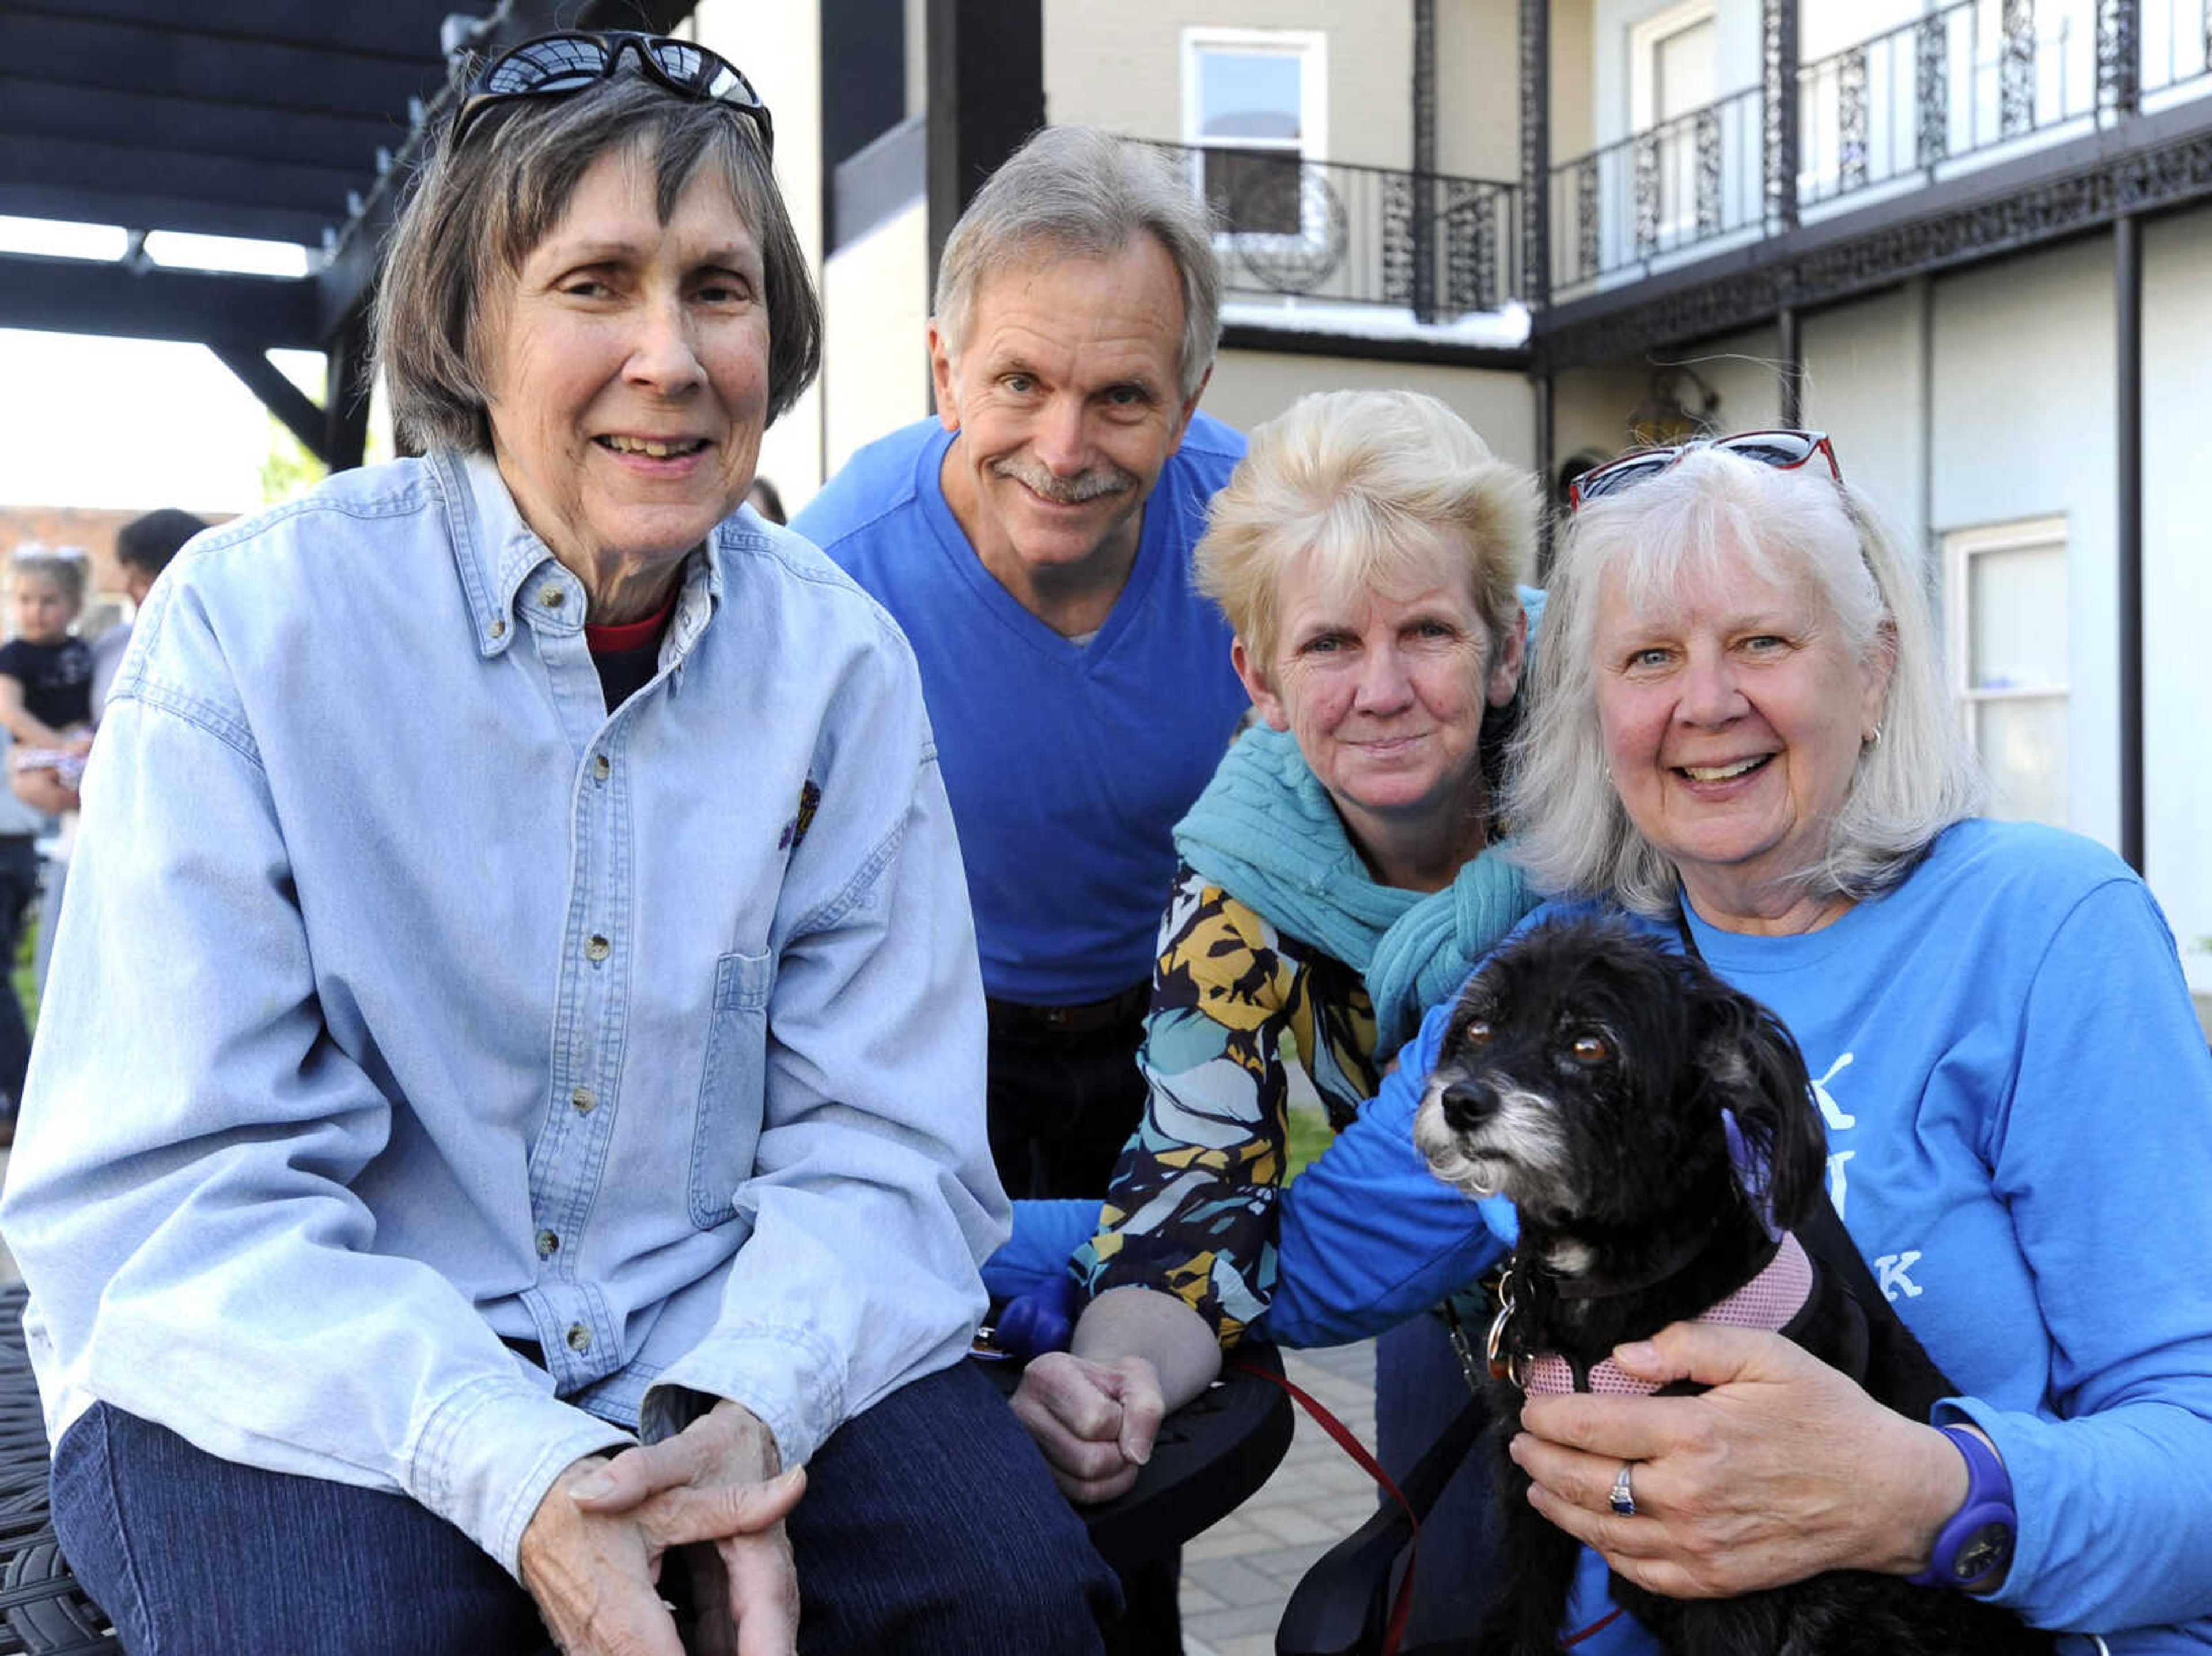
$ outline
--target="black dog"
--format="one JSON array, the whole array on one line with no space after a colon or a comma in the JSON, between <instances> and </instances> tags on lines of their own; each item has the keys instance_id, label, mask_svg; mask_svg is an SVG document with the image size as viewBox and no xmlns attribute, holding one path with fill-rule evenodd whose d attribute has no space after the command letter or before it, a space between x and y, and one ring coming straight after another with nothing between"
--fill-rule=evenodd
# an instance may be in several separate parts
<instances>
[{"instance_id":1,"label":"black dog","mask_svg":"<svg viewBox=\"0 0 2212 1656\"><path fill-rule=\"evenodd\" d=\"M1486 1656L1555 1652L1578 1545L1526 1504L1528 1479L1504 1453L1526 1390L1640 1389L1609 1363L1612 1348L1687 1319L1760 1322L1737 1313L1747 1300L1765 1301L1779 1331L1917 1419L1949 1387L1886 1305L1869 1315L1849 1286L1863 1265L1817 1263L1850 1246L1825 1197L1826 1137L1796 1043L1769 1012L1690 959L1617 922L1577 920L1534 928L1492 955L1455 1005L1416 1122L1415 1140L1437 1175L1480 1196L1503 1192L1516 1204L1521 1230L1492 1344L1495 1465L1506 1506L1502 1599L1484 1629ZM1613 1596L1675 1652L1715 1656L2049 1652L2051 1638L1977 1598L1879 1574L1837 1570L1786 1587L1713 1601L1666 1600L1614 1576Z\"/></svg>"}]
</instances>

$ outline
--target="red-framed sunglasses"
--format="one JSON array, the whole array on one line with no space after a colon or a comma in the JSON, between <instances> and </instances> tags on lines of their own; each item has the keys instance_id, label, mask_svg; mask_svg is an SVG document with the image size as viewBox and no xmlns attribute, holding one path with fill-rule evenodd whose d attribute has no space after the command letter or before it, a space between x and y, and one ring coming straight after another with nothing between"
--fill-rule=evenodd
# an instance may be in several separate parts
<instances>
[{"instance_id":1,"label":"red-framed sunglasses","mask_svg":"<svg viewBox=\"0 0 2212 1656\"><path fill-rule=\"evenodd\" d=\"M1688 453L1705 447L1724 451L1778 470L1794 470L1807 464L1817 454L1824 458L1838 487L1844 480L1830 440L1826 433L1796 429L1776 429L1742 433L1716 439L1699 439L1684 444L1635 450L1582 474L1568 485L1568 506L1571 513L1590 501L1632 487L1666 470Z\"/></svg>"},{"instance_id":2,"label":"red-framed sunglasses","mask_svg":"<svg viewBox=\"0 0 2212 1656\"><path fill-rule=\"evenodd\" d=\"M772 160L774 136L770 112L741 71L713 51L689 40L629 31L564 31L542 35L520 44L489 62L473 79L456 113L450 144L457 149L477 118L493 106L520 100L572 95L617 74L624 54L633 52L645 76L678 95L695 100L722 102L750 118L759 133L763 154Z\"/></svg>"}]
</instances>

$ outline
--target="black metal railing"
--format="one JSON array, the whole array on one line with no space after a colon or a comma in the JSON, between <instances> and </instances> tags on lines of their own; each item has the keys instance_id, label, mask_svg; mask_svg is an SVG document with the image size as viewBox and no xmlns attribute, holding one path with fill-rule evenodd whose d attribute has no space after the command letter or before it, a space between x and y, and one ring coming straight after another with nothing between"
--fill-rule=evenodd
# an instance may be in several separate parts
<instances>
[{"instance_id":1,"label":"black metal railing","mask_svg":"<svg viewBox=\"0 0 2212 1656\"><path fill-rule=\"evenodd\" d=\"M1661 257L1681 248L1763 225L1761 119L1765 104L1755 87L1589 153L1553 169L1552 179L1552 272L1555 288L1566 288Z\"/></svg>"},{"instance_id":2,"label":"black metal railing","mask_svg":"<svg viewBox=\"0 0 2212 1656\"><path fill-rule=\"evenodd\" d=\"M1289 150L1156 144L1177 159L1212 211L1224 286L1230 293L1294 301L1405 308L1422 322L1448 322L1522 298L1516 185L1505 182L1307 160Z\"/></svg>"},{"instance_id":3,"label":"black metal railing","mask_svg":"<svg viewBox=\"0 0 2212 1656\"><path fill-rule=\"evenodd\" d=\"M1959 0L1797 69L1795 79L1797 139L1795 206L1798 213L1872 189L1945 177L1986 153L2108 124L2153 105L2201 94L2212 86L2212 0ZM1676 252L1786 228L1796 218L1786 182L1778 204L1760 197L1767 130L1765 89L1754 86L1553 167L1550 182L1553 295L1568 294L1611 276L1644 273Z\"/></svg>"}]
</instances>

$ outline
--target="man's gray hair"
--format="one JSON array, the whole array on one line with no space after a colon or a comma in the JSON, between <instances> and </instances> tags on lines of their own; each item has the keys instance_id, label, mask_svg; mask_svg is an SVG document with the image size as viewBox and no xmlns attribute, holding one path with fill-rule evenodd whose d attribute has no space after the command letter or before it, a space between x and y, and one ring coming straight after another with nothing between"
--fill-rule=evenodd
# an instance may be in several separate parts
<instances>
[{"instance_id":1,"label":"man's gray hair","mask_svg":"<svg viewBox=\"0 0 2212 1656\"><path fill-rule=\"evenodd\" d=\"M1515 855L1546 893L1613 896L1636 912L1663 917L1675 912L1680 882L1673 863L1631 822L1610 774L1599 716L1597 632L1603 595L1640 608L1740 560L1777 585L1810 587L1835 634L1861 664L1887 667L1888 685L1875 736L1863 743L1847 792L1814 866L1791 871L1808 894L1863 899L1901 882L1940 832L1983 809L1986 789L1981 767L1949 704L1940 649L1923 582L1869 506L1832 481L1820 459L1786 472L1711 447L1693 452L1660 476L1587 506L1571 523L1550 577L1540 644L1534 652L1532 714L1517 743L1507 810L1519 834Z\"/></svg>"},{"instance_id":2,"label":"man's gray hair","mask_svg":"<svg viewBox=\"0 0 2212 1656\"><path fill-rule=\"evenodd\" d=\"M1212 364L1220 332L1219 274L1208 211L1195 185L1158 149L1093 128L1065 124L1040 129L990 177L960 217L943 247L933 309L946 355L956 361L973 320L978 289L987 274L1038 256L1114 257L1142 234L1156 238L1176 268L1184 306L1179 366L1182 397L1194 397Z\"/></svg>"}]
</instances>

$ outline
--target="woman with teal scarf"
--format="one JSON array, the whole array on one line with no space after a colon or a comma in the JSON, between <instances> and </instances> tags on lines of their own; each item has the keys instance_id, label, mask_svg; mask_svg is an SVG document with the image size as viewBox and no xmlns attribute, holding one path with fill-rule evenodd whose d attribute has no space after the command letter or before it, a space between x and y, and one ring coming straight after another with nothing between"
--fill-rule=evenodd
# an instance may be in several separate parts
<instances>
[{"instance_id":1,"label":"woman with teal scarf","mask_svg":"<svg viewBox=\"0 0 2212 1656\"><path fill-rule=\"evenodd\" d=\"M1087 1299L1071 1350L1033 1362L1014 1402L1066 1490L1079 1501L1110 1499L1133 1482L1159 1418L1204 1387L1229 1346L1265 1311L1275 1279L1274 1221L1292 1103L1318 1101L1340 1130L1375 1092L1396 1048L1534 901L1496 841L1492 802L1538 596L1518 586L1531 561L1539 491L1439 401L1408 391L1310 395L1251 434L1248 454L1216 500L1195 557L1199 583L1222 607L1235 630L1234 660L1261 721L1239 739L1175 834L1182 864L1163 923L1141 1063L1149 1085L1146 1116L1122 1155L1093 1234L1070 1267ZM1411 1459L1467 1395L1437 1319L1419 1317L1378 1362L1378 1413L1386 1457ZM1420 1378L1442 1374L1446 1391L1425 1404Z\"/></svg>"}]
</instances>

